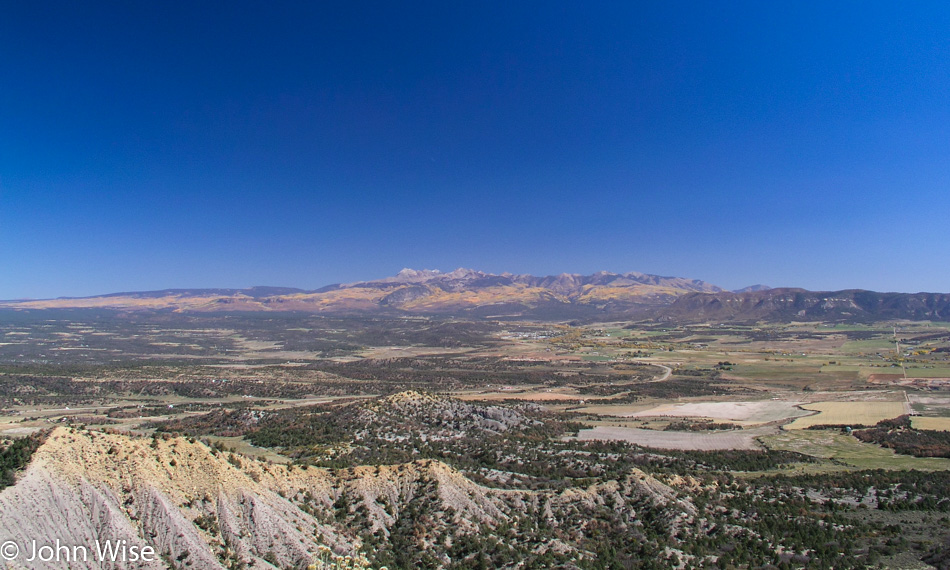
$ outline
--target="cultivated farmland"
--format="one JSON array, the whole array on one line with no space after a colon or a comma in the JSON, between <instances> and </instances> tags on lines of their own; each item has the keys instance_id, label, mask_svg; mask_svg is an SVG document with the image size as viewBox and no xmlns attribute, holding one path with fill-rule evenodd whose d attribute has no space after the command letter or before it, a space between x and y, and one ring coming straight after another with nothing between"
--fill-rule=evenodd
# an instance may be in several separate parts
<instances>
[{"instance_id":1,"label":"cultivated farmland","mask_svg":"<svg viewBox=\"0 0 950 570\"><path fill-rule=\"evenodd\" d=\"M770 450L788 451L800 453L814 457L832 460L838 464L836 469L845 464L849 468L868 469L914 469L924 471L944 471L950 469L950 460L942 458L923 458L897 454L892 450L873 444L861 442L856 438L836 430L798 430L763 437L760 441ZM829 471L829 465L812 466L807 470Z\"/></svg>"},{"instance_id":2,"label":"cultivated farmland","mask_svg":"<svg viewBox=\"0 0 950 570\"><path fill-rule=\"evenodd\" d=\"M736 430L708 433L661 431L633 428L601 426L590 429L579 430L577 440L623 441L650 448L663 449L708 451L715 450L757 450L761 448L755 438L776 431L764 428L745 430Z\"/></svg>"},{"instance_id":3,"label":"cultivated farmland","mask_svg":"<svg viewBox=\"0 0 950 570\"><path fill-rule=\"evenodd\" d=\"M911 420L911 424L914 429L944 431L950 431L950 417L913 417Z\"/></svg>"},{"instance_id":4,"label":"cultivated farmland","mask_svg":"<svg viewBox=\"0 0 950 570\"><path fill-rule=\"evenodd\" d=\"M811 404L803 404L801 408L820 412L815 415L799 418L784 428L788 430L804 429L818 425L860 425L871 426L882 420L889 419L908 413L906 402L889 402L871 401L869 402L819 402Z\"/></svg>"},{"instance_id":5,"label":"cultivated farmland","mask_svg":"<svg viewBox=\"0 0 950 570\"><path fill-rule=\"evenodd\" d=\"M662 404L653 408L628 414L624 417L655 417L660 416L683 417L697 417L739 421L751 424L765 423L803 416L809 413L796 406L801 402L764 400L763 401L716 402Z\"/></svg>"}]
</instances>

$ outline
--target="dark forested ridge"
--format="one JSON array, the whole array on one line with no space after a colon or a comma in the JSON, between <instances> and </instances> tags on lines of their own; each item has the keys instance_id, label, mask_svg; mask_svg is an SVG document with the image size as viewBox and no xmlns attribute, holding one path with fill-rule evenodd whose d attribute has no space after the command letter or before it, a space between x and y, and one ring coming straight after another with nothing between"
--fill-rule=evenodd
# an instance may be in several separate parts
<instances>
[{"instance_id":1,"label":"dark forested ridge","mask_svg":"<svg viewBox=\"0 0 950 570\"><path fill-rule=\"evenodd\" d=\"M722 292L716 293L688 293L677 298L668 307L657 310L656 317L671 321L775 321L779 322L796 320L819 321L866 322L896 319L950 321L950 294L934 293L884 293L862 290L847 290L831 292L813 292L802 289L783 288L739 293Z\"/></svg>"}]
</instances>

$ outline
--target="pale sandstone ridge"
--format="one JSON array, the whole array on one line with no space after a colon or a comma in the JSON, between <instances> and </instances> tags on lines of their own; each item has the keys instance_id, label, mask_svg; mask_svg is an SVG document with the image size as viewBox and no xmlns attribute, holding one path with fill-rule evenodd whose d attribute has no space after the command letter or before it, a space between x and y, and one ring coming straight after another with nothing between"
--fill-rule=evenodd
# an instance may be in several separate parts
<instances>
[{"instance_id":1,"label":"pale sandstone ridge","mask_svg":"<svg viewBox=\"0 0 950 570\"><path fill-rule=\"evenodd\" d=\"M223 568L239 560L259 568L304 566L322 544L342 554L355 552L361 545L358 532L369 531L385 538L409 504L424 508L435 535L454 536L512 521L527 512L541 513L551 525L568 524L568 519L584 509L613 505L635 526L638 509L647 508L674 527L689 524L696 510L670 487L638 470L621 480L556 493L484 488L443 463L428 460L399 465L333 470L278 465L217 451L203 443L183 438L157 439L56 427L15 484L0 492L0 541L55 543L92 546L97 541L125 539L129 544L150 545L164 558L152 564L116 564L113 568ZM92 557L87 561L26 565L31 568L102 568ZM571 549L571 545L556 541L540 548Z\"/></svg>"},{"instance_id":2,"label":"pale sandstone ridge","mask_svg":"<svg viewBox=\"0 0 950 570\"><path fill-rule=\"evenodd\" d=\"M182 439L158 440L155 448L148 439L57 428L35 455L33 461L16 485L0 492L0 537L23 544L35 538L42 543L60 542L70 545L91 545L96 541L126 539L132 544L149 545L172 560L190 561L193 568L223 568L223 561L236 556L269 567L262 558L269 553L285 566L295 566L307 561L320 544L314 538L319 531L327 543L342 550L352 549L352 542L315 521L277 493L289 482L279 476L285 469L245 459L241 468L234 466L221 454L214 455L209 447ZM329 493L333 487L322 472L313 469L307 483L317 493ZM208 532L193 523L200 516L217 521L219 532ZM101 568L91 559L87 565L73 560L69 568ZM128 567L165 568L165 562ZM62 563L30 567L63 568Z\"/></svg>"}]
</instances>

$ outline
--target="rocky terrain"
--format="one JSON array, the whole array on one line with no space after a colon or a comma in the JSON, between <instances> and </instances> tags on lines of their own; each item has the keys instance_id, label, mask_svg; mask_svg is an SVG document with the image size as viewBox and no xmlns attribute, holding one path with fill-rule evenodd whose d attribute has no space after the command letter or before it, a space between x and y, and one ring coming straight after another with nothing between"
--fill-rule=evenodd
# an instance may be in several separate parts
<instances>
[{"instance_id":1,"label":"rocky terrain","mask_svg":"<svg viewBox=\"0 0 950 570\"><path fill-rule=\"evenodd\" d=\"M32 541L91 546L95 541L116 540L153 547L161 558L150 564L116 564L114 568L281 568L306 566L323 545L340 554L353 554L359 549L388 552L400 544L408 555L433 557L428 564L448 565L457 557L481 555L461 549L466 536L479 536L520 523L505 539L507 550L521 549L535 556L591 557L571 544L585 534L585 514L609 508L630 532L637 533L647 512L649 525L660 524L674 533L691 528L695 508L672 488L636 469L623 479L560 492L514 491L481 487L441 462L426 460L406 464L334 470L277 465L224 452L194 439L138 437L70 428L55 428L15 484L0 493L0 537L25 545ZM91 554L88 562L8 564L7 568L101 568ZM537 530L538 524L562 528L561 539L541 540L545 534Z\"/></svg>"},{"instance_id":2,"label":"rocky terrain","mask_svg":"<svg viewBox=\"0 0 950 570\"><path fill-rule=\"evenodd\" d=\"M512 407L481 406L451 398L412 391L406 391L361 406L359 421L369 429L375 430L377 437L406 437L399 431L398 426L424 426L426 432L419 435L423 438L437 440L458 438L465 434L480 433L498 434L516 428L542 424L539 420L530 418ZM539 407L533 406L536 412L540 411Z\"/></svg>"},{"instance_id":3,"label":"rocky terrain","mask_svg":"<svg viewBox=\"0 0 950 570\"><path fill-rule=\"evenodd\" d=\"M829 324L683 325L655 322L596 325L427 317L335 316L289 313L82 312L82 319L40 310L4 312L0 327L0 420L0 558L6 541L29 555L29 542L86 546L107 540L154 548L160 558L150 564L118 564L114 567L237 568L305 568L313 556L365 556L369 567L397 569L550 568L602 570L606 568L922 568L924 559L946 568L950 480L947 460L930 456L946 435L916 433L919 419L943 429L948 400L937 391L904 394L863 384L852 368L864 366L875 382L899 378L897 366L946 376L948 330L933 323L838 327ZM761 422L785 421L794 405L840 404L841 411L925 404L910 427L847 435L836 424L816 430L737 429L752 417L714 414L735 402L783 409L762 414ZM704 293L701 298L774 296L763 312L797 302L780 291L743 294ZM854 311L870 297L834 296L823 308ZM107 567L92 559L45 564L45 568ZM43 568L42 564L7 559L7 567ZM581 437L584 428L600 430L597 438ZM400 277L428 281L432 274ZM841 416L850 427L863 423Z\"/></svg>"},{"instance_id":4,"label":"rocky terrain","mask_svg":"<svg viewBox=\"0 0 950 570\"><path fill-rule=\"evenodd\" d=\"M307 568L316 556L366 560L362 567L399 569L550 568L601 570L607 568L817 568L918 567L921 559L944 560L950 471L863 469L786 449L679 450L646 448L619 441L584 441L570 436L581 426L570 416L530 404L471 402L417 391L403 391L389 396L283 408L248 406L199 410L152 422L152 435L134 435L113 424L85 427L74 417L37 436L0 440L0 567L25 568ZM41 545L94 546L107 541L154 549L158 558L148 563L103 564L93 557L42 562L10 558L12 544L27 558L33 539ZM839 429L819 436L844 439ZM147 424L126 428L149 434Z\"/></svg>"},{"instance_id":5,"label":"rocky terrain","mask_svg":"<svg viewBox=\"0 0 950 570\"><path fill-rule=\"evenodd\" d=\"M244 436L258 446L274 448L298 460L309 460L335 458L347 466L406 461L416 458L421 450L435 451L435 457L448 457L456 453L449 448L492 442L497 450L525 434L561 436L576 426L555 419L535 403L501 406L471 403L445 396L405 390L379 399L339 404L322 404L301 408L268 411L251 409L214 411L210 413L155 423L157 430L188 435Z\"/></svg>"}]
</instances>

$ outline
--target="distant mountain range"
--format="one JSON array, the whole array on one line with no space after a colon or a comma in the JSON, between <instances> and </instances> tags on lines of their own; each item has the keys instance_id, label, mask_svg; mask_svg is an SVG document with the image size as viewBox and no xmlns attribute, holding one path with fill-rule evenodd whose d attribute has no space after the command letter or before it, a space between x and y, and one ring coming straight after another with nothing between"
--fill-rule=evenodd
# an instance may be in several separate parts
<instances>
[{"instance_id":1,"label":"distant mountain range","mask_svg":"<svg viewBox=\"0 0 950 570\"><path fill-rule=\"evenodd\" d=\"M657 311L656 317L673 321L715 322L738 321L837 321L862 322L897 319L916 320L950 321L950 294L928 293L882 293L864 290L847 290L831 292L814 292L796 288L780 288L745 292L720 292L712 294L683 294L668 306Z\"/></svg>"},{"instance_id":2,"label":"distant mountain range","mask_svg":"<svg viewBox=\"0 0 950 570\"><path fill-rule=\"evenodd\" d=\"M930 320L950 320L950 294L877 293L859 290L820 292L755 285L731 292L701 280L652 275L634 272L620 274L603 271L591 275L565 274L545 276L494 274L468 269L448 271L404 269L394 276L372 281L330 285L316 290L275 287L255 287L247 289L171 289L158 291L119 293L90 297L0 302L0 309L70 309L155 310L185 312L256 312L289 311L326 314L431 315L555 319L649 318L678 321L825 320L925 319Z\"/></svg>"}]
</instances>

